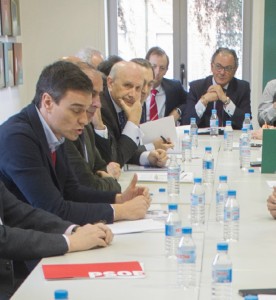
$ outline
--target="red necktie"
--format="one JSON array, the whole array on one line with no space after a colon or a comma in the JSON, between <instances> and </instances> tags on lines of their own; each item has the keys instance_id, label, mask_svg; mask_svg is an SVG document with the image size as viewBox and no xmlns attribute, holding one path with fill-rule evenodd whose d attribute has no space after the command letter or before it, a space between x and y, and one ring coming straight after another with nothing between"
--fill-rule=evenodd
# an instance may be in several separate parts
<instances>
[{"instance_id":1,"label":"red necktie","mask_svg":"<svg viewBox=\"0 0 276 300\"><path fill-rule=\"evenodd\" d=\"M52 152L51 151L51 156L53 165L55 168L56 164L56 151Z\"/></svg>"},{"instance_id":2,"label":"red necktie","mask_svg":"<svg viewBox=\"0 0 276 300\"><path fill-rule=\"evenodd\" d=\"M158 113L156 101L156 95L158 91L159 90L153 89L151 91L150 111L150 120L157 120L158 118Z\"/></svg>"}]
</instances>

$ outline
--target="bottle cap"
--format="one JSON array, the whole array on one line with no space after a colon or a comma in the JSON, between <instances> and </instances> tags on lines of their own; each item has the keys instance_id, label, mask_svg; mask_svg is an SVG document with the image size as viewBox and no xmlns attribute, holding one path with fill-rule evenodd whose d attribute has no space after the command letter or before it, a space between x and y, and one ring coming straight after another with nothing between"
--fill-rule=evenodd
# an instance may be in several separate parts
<instances>
[{"instance_id":1,"label":"bottle cap","mask_svg":"<svg viewBox=\"0 0 276 300\"><path fill-rule=\"evenodd\" d=\"M202 178L194 178L194 183L202 183Z\"/></svg>"},{"instance_id":2,"label":"bottle cap","mask_svg":"<svg viewBox=\"0 0 276 300\"><path fill-rule=\"evenodd\" d=\"M245 113L245 118L250 118L250 113Z\"/></svg>"},{"instance_id":3,"label":"bottle cap","mask_svg":"<svg viewBox=\"0 0 276 300\"><path fill-rule=\"evenodd\" d=\"M242 132L245 133L247 133L247 128L242 128Z\"/></svg>"},{"instance_id":4,"label":"bottle cap","mask_svg":"<svg viewBox=\"0 0 276 300\"><path fill-rule=\"evenodd\" d=\"M177 210L178 208L178 204L174 203L170 203L169 205L168 203L168 209L169 211L173 210Z\"/></svg>"},{"instance_id":5,"label":"bottle cap","mask_svg":"<svg viewBox=\"0 0 276 300\"><path fill-rule=\"evenodd\" d=\"M189 134L189 130L185 129L184 132L184 134Z\"/></svg>"},{"instance_id":6,"label":"bottle cap","mask_svg":"<svg viewBox=\"0 0 276 300\"><path fill-rule=\"evenodd\" d=\"M212 151L212 147L208 146L206 146L205 149L205 151Z\"/></svg>"},{"instance_id":7,"label":"bottle cap","mask_svg":"<svg viewBox=\"0 0 276 300\"><path fill-rule=\"evenodd\" d=\"M226 120L226 126L231 126L232 125L232 121L228 120L227 122Z\"/></svg>"},{"instance_id":8,"label":"bottle cap","mask_svg":"<svg viewBox=\"0 0 276 300\"><path fill-rule=\"evenodd\" d=\"M212 109L212 114L216 114L217 112L217 110L216 109Z\"/></svg>"},{"instance_id":9,"label":"bottle cap","mask_svg":"<svg viewBox=\"0 0 276 300\"><path fill-rule=\"evenodd\" d=\"M166 189L164 188L159 188L159 192L162 193L166 191Z\"/></svg>"},{"instance_id":10,"label":"bottle cap","mask_svg":"<svg viewBox=\"0 0 276 300\"><path fill-rule=\"evenodd\" d=\"M182 230L182 234L192 234L192 228L190 227L183 227Z\"/></svg>"},{"instance_id":11,"label":"bottle cap","mask_svg":"<svg viewBox=\"0 0 276 300\"><path fill-rule=\"evenodd\" d=\"M256 295L246 295L244 298L244 300L258 300L258 296Z\"/></svg>"},{"instance_id":12,"label":"bottle cap","mask_svg":"<svg viewBox=\"0 0 276 300\"><path fill-rule=\"evenodd\" d=\"M227 181L227 176L223 175L219 176L219 181Z\"/></svg>"},{"instance_id":13,"label":"bottle cap","mask_svg":"<svg viewBox=\"0 0 276 300\"><path fill-rule=\"evenodd\" d=\"M236 196L236 190L228 190L228 196Z\"/></svg>"},{"instance_id":14,"label":"bottle cap","mask_svg":"<svg viewBox=\"0 0 276 300\"><path fill-rule=\"evenodd\" d=\"M193 123L197 122L196 121L196 118L190 118L190 122Z\"/></svg>"},{"instance_id":15,"label":"bottle cap","mask_svg":"<svg viewBox=\"0 0 276 300\"><path fill-rule=\"evenodd\" d=\"M56 299L68 299L68 291L66 290L56 290L54 293L55 300Z\"/></svg>"},{"instance_id":16,"label":"bottle cap","mask_svg":"<svg viewBox=\"0 0 276 300\"><path fill-rule=\"evenodd\" d=\"M226 243L218 243L217 246L217 250L226 251L228 250L228 244Z\"/></svg>"},{"instance_id":17,"label":"bottle cap","mask_svg":"<svg viewBox=\"0 0 276 300\"><path fill-rule=\"evenodd\" d=\"M250 168L252 169L248 169L248 173L254 173L254 169Z\"/></svg>"}]
</instances>

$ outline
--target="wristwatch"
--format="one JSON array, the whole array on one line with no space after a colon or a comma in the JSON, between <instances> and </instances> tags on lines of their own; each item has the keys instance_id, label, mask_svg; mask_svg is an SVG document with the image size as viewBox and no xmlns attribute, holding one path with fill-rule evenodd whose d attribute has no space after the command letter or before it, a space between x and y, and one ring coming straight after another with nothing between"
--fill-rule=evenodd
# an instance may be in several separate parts
<instances>
[{"instance_id":1,"label":"wristwatch","mask_svg":"<svg viewBox=\"0 0 276 300\"><path fill-rule=\"evenodd\" d=\"M229 97L226 97L226 101L224 102L224 106L227 106L231 101Z\"/></svg>"},{"instance_id":2,"label":"wristwatch","mask_svg":"<svg viewBox=\"0 0 276 300\"><path fill-rule=\"evenodd\" d=\"M179 120L181 118L182 114L182 113L181 109L177 107L176 110L179 115Z\"/></svg>"}]
</instances>

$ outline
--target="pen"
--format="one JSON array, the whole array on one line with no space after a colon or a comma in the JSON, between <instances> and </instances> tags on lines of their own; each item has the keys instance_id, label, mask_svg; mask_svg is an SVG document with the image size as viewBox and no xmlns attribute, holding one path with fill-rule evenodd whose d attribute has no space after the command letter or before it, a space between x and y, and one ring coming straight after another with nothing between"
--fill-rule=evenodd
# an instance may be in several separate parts
<instances>
[{"instance_id":1,"label":"pen","mask_svg":"<svg viewBox=\"0 0 276 300\"><path fill-rule=\"evenodd\" d=\"M164 143L169 144L169 143L162 135L160 136Z\"/></svg>"}]
</instances>

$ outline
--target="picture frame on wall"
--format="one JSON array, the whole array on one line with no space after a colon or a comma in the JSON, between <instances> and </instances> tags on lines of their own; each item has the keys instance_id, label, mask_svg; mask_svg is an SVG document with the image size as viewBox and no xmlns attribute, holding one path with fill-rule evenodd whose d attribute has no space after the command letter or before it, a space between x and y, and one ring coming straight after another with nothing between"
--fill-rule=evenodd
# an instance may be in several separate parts
<instances>
[{"instance_id":1,"label":"picture frame on wall","mask_svg":"<svg viewBox=\"0 0 276 300\"><path fill-rule=\"evenodd\" d=\"M13 47L13 43L7 42L9 43L4 43L4 71L5 77L6 87L10 87L14 86L14 60Z\"/></svg>"},{"instance_id":2,"label":"picture frame on wall","mask_svg":"<svg viewBox=\"0 0 276 300\"><path fill-rule=\"evenodd\" d=\"M5 87L5 83L4 66L4 56L3 43L0 42L0 89Z\"/></svg>"},{"instance_id":3,"label":"picture frame on wall","mask_svg":"<svg viewBox=\"0 0 276 300\"><path fill-rule=\"evenodd\" d=\"M11 13L11 4L10 0L0 0L1 8L2 26L2 35L5 36L5 35L10 36L12 35L12 30Z\"/></svg>"},{"instance_id":4,"label":"picture frame on wall","mask_svg":"<svg viewBox=\"0 0 276 300\"><path fill-rule=\"evenodd\" d=\"M13 47L14 63L14 83L15 85L19 85L23 84L23 75L22 56L22 44L20 43L13 43Z\"/></svg>"},{"instance_id":5,"label":"picture frame on wall","mask_svg":"<svg viewBox=\"0 0 276 300\"><path fill-rule=\"evenodd\" d=\"M11 12L12 30L12 34L13 36L17 36L21 35L20 17L20 11L19 0L10 0L11 2Z\"/></svg>"}]
</instances>

